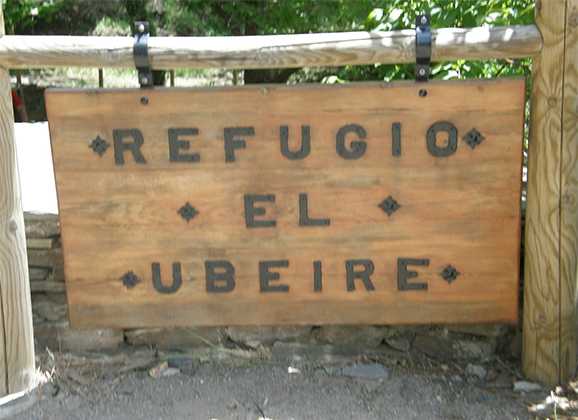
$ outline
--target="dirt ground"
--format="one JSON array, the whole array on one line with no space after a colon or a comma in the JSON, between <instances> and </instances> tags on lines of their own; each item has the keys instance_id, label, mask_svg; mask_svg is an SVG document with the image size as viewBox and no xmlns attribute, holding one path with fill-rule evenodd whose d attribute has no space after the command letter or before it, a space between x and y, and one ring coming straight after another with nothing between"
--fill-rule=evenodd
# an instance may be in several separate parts
<instances>
[{"instance_id":1,"label":"dirt ground","mask_svg":"<svg viewBox=\"0 0 578 420\"><path fill-rule=\"evenodd\" d=\"M342 360L337 363L302 362L296 363L246 358L239 363L181 358L163 362L157 353L150 357L136 354L90 359L67 355L51 355L52 367L48 366L52 378L37 392L38 400L32 407L15 416L14 420L35 419L295 419L520 419L536 418L527 408L544 400L550 392L545 389L532 393L514 392L511 387L516 378L516 366L501 365L488 381L467 376L462 367L425 363L402 366L398 363L370 360ZM551 405L542 415L555 419Z\"/></svg>"}]
</instances>

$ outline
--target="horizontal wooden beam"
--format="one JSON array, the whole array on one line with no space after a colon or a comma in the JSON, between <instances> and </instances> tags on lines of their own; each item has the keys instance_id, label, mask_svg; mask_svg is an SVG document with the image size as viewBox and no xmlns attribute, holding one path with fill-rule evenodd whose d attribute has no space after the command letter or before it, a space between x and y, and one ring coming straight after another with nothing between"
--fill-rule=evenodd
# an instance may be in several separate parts
<instances>
[{"instance_id":1,"label":"horizontal wooden beam","mask_svg":"<svg viewBox=\"0 0 578 420\"><path fill-rule=\"evenodd\" d=\"M415 61L415 34L412 29L387 32L358 32L228 37L150 37L148 45L153 69L190 68L222 68L241 69L355 65L381 63L409 63ZM91 67L134 67L133 54L133 39L128 37L58 36L5 36L0 39L0 66L7 68L34 68L68 66ZM433 30L432 60L445 61L460 59L480 60L485 59L516 58L532 56L540 52L542 47L541 35L535 25L502 27L448 28Z\"/></svg>"}]
</instances>

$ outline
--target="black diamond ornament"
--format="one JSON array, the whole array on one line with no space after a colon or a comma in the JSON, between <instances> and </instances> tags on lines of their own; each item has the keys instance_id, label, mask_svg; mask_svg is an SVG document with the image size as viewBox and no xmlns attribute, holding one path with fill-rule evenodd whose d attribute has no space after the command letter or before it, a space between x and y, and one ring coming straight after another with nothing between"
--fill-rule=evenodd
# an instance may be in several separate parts
<instances>
[{"instance_id":1,"label":"black diamond ornament","mask_svg":"<svg viewBox=\"0 0 578 420\"><path fill-rule=\"evenodd\" d=\"M460 274L461 274L456 268L451 265L447 265L442 271L440 274L441 277L450 284L455 281Z\"/></svg>"},{"instance_id":2,"label":"black diamond ornament","mask_svg":"<svg viewBox=\"0 0 578 420\"><path fill-rule=\"evenodd\" d=\"M128 289L135 287L141 280L132 270L127 272L121 277L121 280L124 286Z\"/></svg>"},{"instance_id":3,"label":"black diamond ornament","mask_svg":"<svg viewBox=\"0 0 578 420\"><path fill-rule=\"evenodd\" d=\"M108 148L109 146L108 142L104 139L97 135L97 137L93 139L89 147L96 153L100 156L102 157Z\"/></svg>"},{"instance_id":4,"label":"black diamond ornament","mask_svg":"<svg viewBox=\"0 0 578 420\"><path fill-rule=\"evenodd\" d=\"M389 216L390 216L400 208L401 206L391 195L384 199L378 206Z\"/></svg>"},{"instance_id":5,"label":"black diamond ornament","mask_svg":"<svg viewBox=\"0 0 578 420\"><path fill-rule=\"evenodd\" d=\"M485 138L477 129L473 128L471 130L466 133L463 137L463 139L468 145L472 150L474 149L483 142Z\"/></svg>"},{"instance_id":6,"label":"black diamond ornament","mask_svg":"<svg viewBox=\"0 0 578 420\"><path fill-rule=\"evenodd\" d=\"M187 223L197 215L200 213L188 202L178 210L178 213Z\"/></svg>"}]
</instances>

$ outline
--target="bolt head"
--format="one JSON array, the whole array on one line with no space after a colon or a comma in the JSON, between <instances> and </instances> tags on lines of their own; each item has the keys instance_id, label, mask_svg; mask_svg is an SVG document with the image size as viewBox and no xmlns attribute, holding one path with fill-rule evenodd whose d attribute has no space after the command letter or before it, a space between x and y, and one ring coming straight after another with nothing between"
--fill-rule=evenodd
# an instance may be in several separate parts
<instances>
[{"instance_id":1,"label":"bolt head","mask_svg":"<svg viewBox=\"0 0 578 420\"><path fill-rule=\"evenodd\" d=\"M138 28L137 28L140 33L143 33L145 30L145 25L142 23L141 22L138 26Z\"/></svg>"},{"instance_id":2,"label":"bolt head","mask_svg":"<svg viewBox=\"0 0 578 420\"><path fill-rule=\"evenodd\" d=\"M418 73L420 76L424 76L426 74L426 70L424 68L420 68L418 71Z\"/></svg>"},{"instance_id":3,"label":"bolt head","mask_svg":"<svg viewBox=\"0 0 578 420\"><path fill-rule=\"evenodd\" d=\"M420 20L421 24L424 25L428 23L428 18L426 16L422 16Z\"/></svg>"}]
</instances>

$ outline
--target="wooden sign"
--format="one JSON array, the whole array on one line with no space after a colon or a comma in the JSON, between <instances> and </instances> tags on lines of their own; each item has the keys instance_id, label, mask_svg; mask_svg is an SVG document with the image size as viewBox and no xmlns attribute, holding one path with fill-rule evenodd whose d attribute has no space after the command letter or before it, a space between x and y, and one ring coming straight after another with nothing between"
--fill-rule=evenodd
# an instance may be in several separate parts
<instances>
[{"instance_id":1,"label":"wooden sign","mask_svg":"<svg viewBox=\"0 0 578 420\"><path fill-rule=\"evenodd\" d=\"M197 89L50 90L46 95L58 192L70 318L75 327L131 327L177 325L302 324L399 324L421 323L516 322L520 242L520 205L524 86L522 79L421 83L276 86Z\"/></svg>"}]
</instances>

